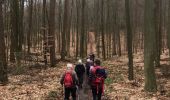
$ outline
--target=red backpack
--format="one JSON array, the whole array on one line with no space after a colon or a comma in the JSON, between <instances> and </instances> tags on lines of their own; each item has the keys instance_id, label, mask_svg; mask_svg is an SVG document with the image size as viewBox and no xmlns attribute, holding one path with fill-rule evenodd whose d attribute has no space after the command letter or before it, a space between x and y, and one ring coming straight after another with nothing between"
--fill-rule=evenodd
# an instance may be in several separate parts
<instances>
[{"instance_id":1,"label":"red backpack","mask_svg":"<svg viewBox=\"0 0 170 100\"><path fill-rule=\"evenodd\" d=\"M95 69L92 70L92 72L94 75L95 79L93 81L94 86L98 87L97 88L97 94L100 87L101 88L103 93L104 93L104 83L105 77L104 79L105 69L99 66L97 66L93 68Z\"/></svg>"},{"instance_id":2,"label":"red backpack","mask_svg":"<svg viewBox=\"0 0 170 100\"><path fill-rule=\"evenodd\" d=\"M64 79L64 86L67 88L73 87L73 80L71 72L66 72Z\"/></svg>"}]
</instances>

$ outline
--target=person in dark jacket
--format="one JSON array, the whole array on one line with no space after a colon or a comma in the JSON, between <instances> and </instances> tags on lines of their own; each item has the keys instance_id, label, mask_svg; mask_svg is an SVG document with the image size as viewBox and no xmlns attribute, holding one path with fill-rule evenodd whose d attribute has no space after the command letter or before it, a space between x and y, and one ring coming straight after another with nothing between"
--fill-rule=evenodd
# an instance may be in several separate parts
<instances>
[{"instance_id":1,"label":"person in dark jacket","mask_svg":"<svg viewBox=\"0 0 170 100\"><path fill-rule=\"evenodd\" d=\"M76 87L78 84L78 79L76 73L73 68L73 65L71 64L67 64L67 68L66 71L62 74L61 78L60 83L63 87L64 84L64 96L65 94L64 100L69 100L70 95L71 93L72 99L72 100L76 100L76 95L77 87ZM65 84L67 73L70 73L72 85L69 87L68 87L65 85L66 83Z\"/></svg>"},{"instance_id":2,"label":"person in dark jacket","mask_svg":"<svg viewBox=\"0 0 170 100\"><path fill-rule=\"evenodd\" d=\"M92 60L88 59L87 60L87 61L85 65L86 67L86 74L88 78L89 76L90 67L94 65Z\"/></svg>"},{"instance_id":3,"label":"person in dark jacket","mask_svg":"<svg viewBox=\"0 0 170 100\"><path fill-rule=\"evenodd\" d=\"M92 53L90 54L89 55L89 59L93 61L94 63L95 59L95 55Z\"/></svg>"},{"instance_id":4,"label":"person in dark jacket","mask_svg":"<svg viewBox=\"0 0 170 100\"><path fill-rule=\"evenodd\" d=\"M85 68L83 64L81 59L77 61L79 62L78 63L75 67L75 71L77 74L79 82L79 88L82 88L83 80L84 79L83 76L84 78Z\"/></svg>"}]
</instances>

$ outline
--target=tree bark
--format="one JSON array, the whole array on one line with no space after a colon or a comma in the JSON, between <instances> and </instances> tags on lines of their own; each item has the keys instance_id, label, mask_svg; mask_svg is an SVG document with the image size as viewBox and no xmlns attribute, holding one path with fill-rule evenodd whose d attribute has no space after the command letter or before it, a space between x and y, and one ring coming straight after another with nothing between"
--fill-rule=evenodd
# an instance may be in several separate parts
<instances>
[{"instance_id":1,"label":"tree bark","mask_svg":"<svg viewBox=\"0 0 170 100\"><path fill-rule=\"evenodd\" d=\"M61 47L62 45L61 50L61 60L64 60L67 53L66 52L66 32L69 32L67 31L68 29L68 14L69 6L68 8L69 2L69 0L65 0L64 5L64 14L63 25L62 38L62 43Z\"/></svg>"},{"instance_id":2,"label":"tree bark","mask_svg":"<svg viewBox=\"0 0 170 100\"><path fill-rule=\"evenodd\" d=\"M84 49L85 45L84 46L85 42L84 44L85 39L84 41L85 37L85 0L82 0L82 7L81 12L82 10L81 21L81 29L80 42L80 57L83 58L84 56L84 51L85 47Z\"/></svg>"},{"instance_id":3,"label":"tree bark","mask_svg":"<svg viewBox=\"0 0 170 100\"><path fill-rule=\"evenodd\" d=\"M144 31L144 65L145 81L145 85L144 89L149 92L156 92L157 90L156 80L154 66L154 55L155 43L156 39L155 38L156 34L155 29L154 14L155 0L145 0L145 13L144 17L145 21L144 19L145 24Z\"/></svg>"},{"instance_id":4,"label":"tree bark","mask_svg":"<svg viewBox=\"0 0 170 100\"><path fill-rule=\"evenodd\" d=\"M19 28L19 0L13 0L10 2L11 8L11 38L10 53L10 60L11 62L15 62L15 57L14 53L17 52L19 52L19 45L18 47L19 41L19 31L20 33Z\"/></svg>"},{"instance_id":5,"label":"tree bark","mask_svg":"<svg viewBox=\"0 0 170 100\"><path fill-rule=\"evenodd\" d=\"M104 27L104 0L102 0L101 3L101 29L102 43L102 54L104 61L106 58L105 45L105 40Z\"/></svg>"},{"instance_id":6,"label":"tree bark","mask_svg":"<svg viewBox=\"0 0 170 100\"><path fill-rule=\"evenodd\" d=\"M128 78L129 80L133 80L134 79L133 70L133 60L132 45L132 39L133 41L132 36L133 38L132 33L132 29L131 22L130 13L129 0L125 0L126 15L126 20L127 34L127 40L128 54L128 60L129 58L128 67L128 75L129 73Z\"/></svg>"},{"instance_id":7,"label":"tree bark","mask_svg":"<svg viewBox=\"0 0 170 100\"><path fill-rule=\"evenodd\" d=\"M45 42L46 40L46 28L47 30L46 21L46 0L43 0L43 4L42 15L42 20L43 34L43 38L44 42L43 47L44 45L43 49L44 57L44 62L46 66L47 64L47 54L46 56L47 52L47 48L46 45L47 47L47 42Z\"/></svg>"},{"instance_id":8,"label":"tree bark","mask_svg":"<svg viewBox=\"0 0 170 100\"><path fill-rule=\"evenodd\" d=\"M49 40L48 38L49 41L50 47L51 45L50 50L50 61L51 67L54 67L56 63L55 52L55 10L56 0L50 0L50 13L49 28L49 38L48 36Z\"/></svg>"},{"instance_id":9,"label":"tree bark","mask_svg":"<svg viewBox=\"0 0 170 100\"><path fill-rule=\"evenodd\" d=\"M169 52L169 57L170 55L170 0L169 1L169 5L167 6L169 6L168 10L169 8L168 13L168 28L167 37L167 41Z\"/></svg>"},{"instance_id":10,"label":"tree bark","mask_svg":"<svg viewBox=\"0 0 170 100\"><path fill-rule=\"evenodd\" d=\"M5 49L6 49L5 44L4 30L3 17L2 4L3 4L2 0L0 0L0 82L4 84L8 81L7 70L6 54Z\"/></svg>"},{"instance_id":11,"label":"tree bark","mask_svg":"<svg viewBox=\"0 0 170 100\"><path fill-rule=\"evenodd\" d=\"M161 48L161 42L162 34L161 36L162 32L162 0L155 0L156 4L155 13L155 25L156 29L155 27L156 31L156 38L155 36L156 40L155 53L155 66L158 67L160 66L160 62Z\"/></svg>"}]
</instances>

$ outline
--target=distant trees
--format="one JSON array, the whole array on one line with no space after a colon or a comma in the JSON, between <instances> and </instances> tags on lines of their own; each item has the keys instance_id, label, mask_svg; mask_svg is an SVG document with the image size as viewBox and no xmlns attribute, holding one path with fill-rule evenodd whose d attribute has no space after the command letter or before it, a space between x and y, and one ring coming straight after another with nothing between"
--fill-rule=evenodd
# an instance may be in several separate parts
<instances>
[{"instance_id":1,"label":"distant trees","mask_svg":"<svg viewBox=\"0 0 170 100\"><path fill-rule=\"evenodd\" d=\"M1 2L1 17L2 15L1 22L4 22L4 29L2 26L1 28L1 37L5 32L5 44L6 48L0 48L1 53L6 49L6 62L9 60L14 63L16 58L14 53L19 52L26 52L29 54L37 52L42 56L46 65L48 64L48 58L50 58L50 66L55 66L56 59L61 57L61 60L64 60L69 57L79 58L85 58L92 50L89 50L88 44L90 44L89 39L92 38L89 34L95 35L95 43L90 47L94 46L95 50L92 52L97 54L97 56L104 59L108 59L113 57L116 55L120 56L128 53L129 63L129 80L134 79L133 70L133 53L142 52L144 49L145 75L145 89L149 91L155 90L156 87L155 82L154 69L153 65L160 66L160 59L161 51L166 49L167 45L170 50L170 19L169 21L170 13L170 0L4 0L4 4L3 8ZM1 47L5 46L4 45L4 39L1 38ZM5 58L4 54L0 57ZM142 20L145 18L145 21ZM8 60L8 56L10 57ZM6 65L4 61L5 67ZM49 53L50 55L46 54Z\"/></svg>"}]
</instances>

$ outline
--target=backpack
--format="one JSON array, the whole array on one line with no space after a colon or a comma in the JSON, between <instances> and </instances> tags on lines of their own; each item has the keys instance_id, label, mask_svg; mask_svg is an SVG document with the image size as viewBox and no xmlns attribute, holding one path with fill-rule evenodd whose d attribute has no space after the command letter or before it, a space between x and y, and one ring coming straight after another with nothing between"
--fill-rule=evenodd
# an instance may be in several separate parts
<instances>
[{"instance_id":1,"label":"backpack","mask_svg":"<svg viewBox=\"0 0 170 100\"><path fill-rule=\"evenodd\" d=\"M102 94L104 91L104 81L106 76L106 72L105 69L100 67L101 66L96 66L95 68L94 66L93 75L94 73L94 78L93 83L96 88L97 86L97 92L98 94L98 90L101 89L102 89Z\"/></svg>"},{"instance_id":2,"label":"backpack","mask_svg":"<svg viewBox=\"0 0 170 100\"><path fill-rule=\"evenodd\" d=\"M73 80L71 72L66 72L64 79L64 85L66 88L70 88L73 87Z\"/></svg>"}]
</instances>

